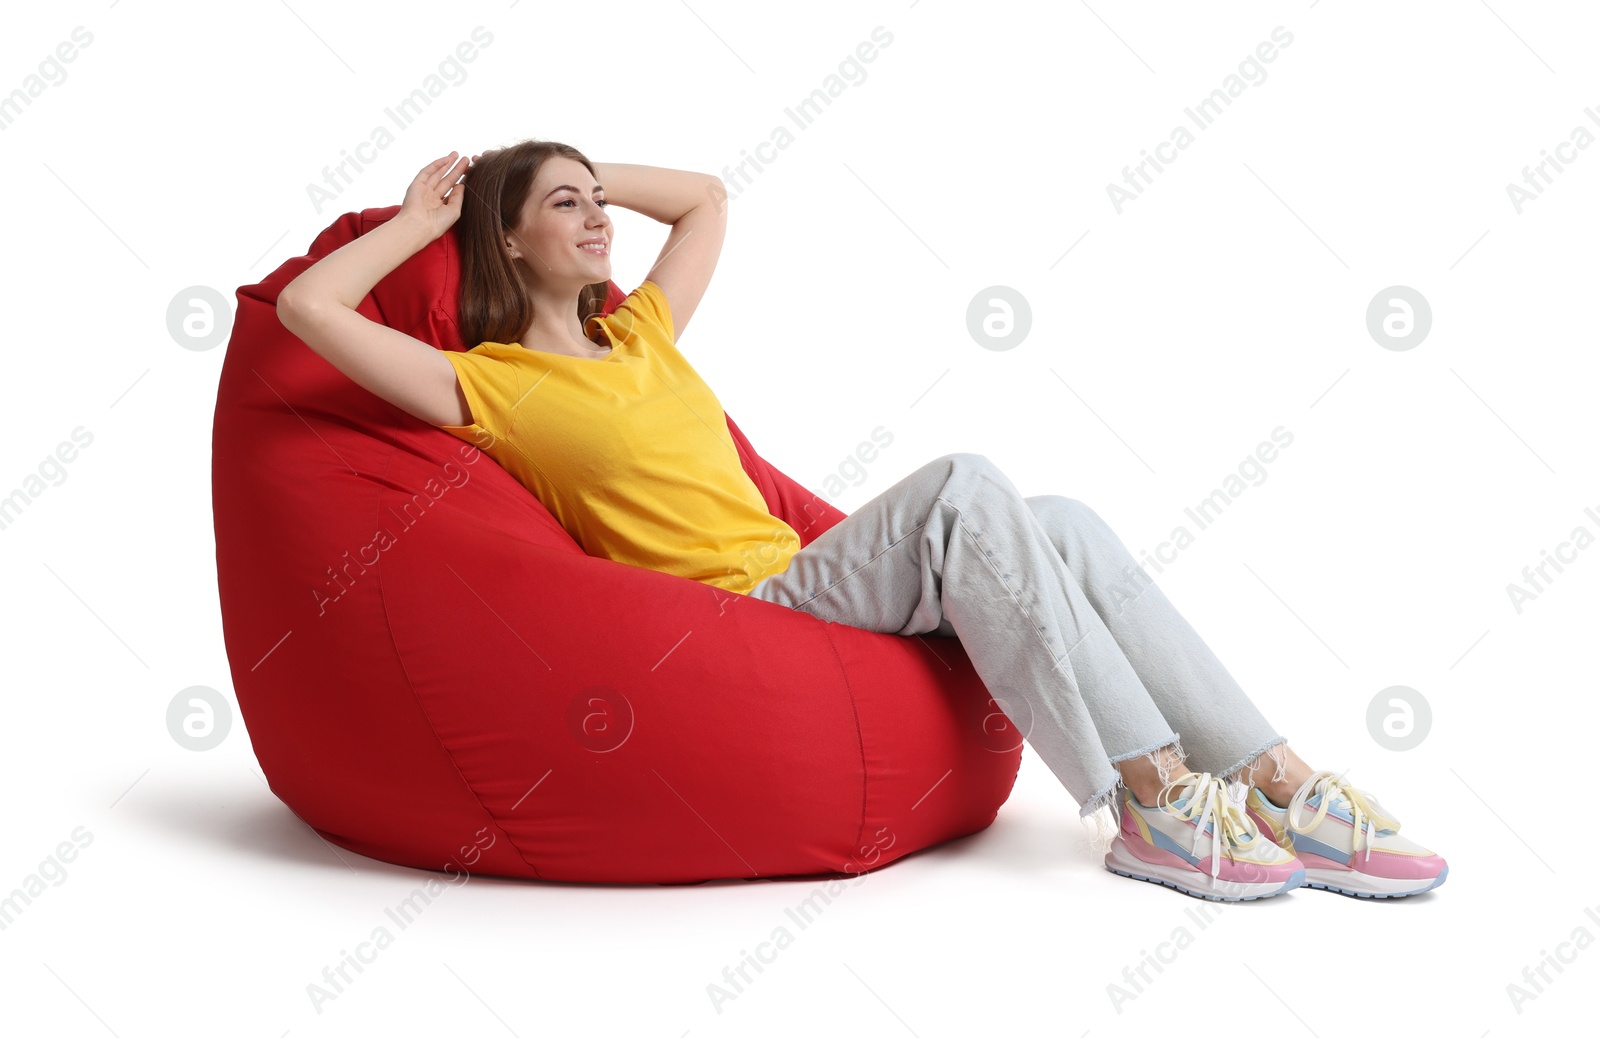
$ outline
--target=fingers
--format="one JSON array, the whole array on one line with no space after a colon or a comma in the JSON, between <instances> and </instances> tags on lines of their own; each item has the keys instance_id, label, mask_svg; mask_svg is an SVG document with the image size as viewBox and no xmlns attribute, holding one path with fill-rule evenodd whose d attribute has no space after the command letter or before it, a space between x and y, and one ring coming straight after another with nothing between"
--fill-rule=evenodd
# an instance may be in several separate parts
<instances>
[{"instance_id":1,"label":"fingers","mask_svg":"<svg viewBox=\"0 0 1600 1038\"><path fill-rule=\"evenodd\" d=\"M453 163L459 153L453 149L449 154L430 163L421 170L416 179L420 181L436 179L441 179L448 172L447 167Z\"/></svg>"},{"instance_id":2,"label":"fingers","mask_svg":"<svg viewBox=\"0 0 1600 1038\"><path fill-rule=\"evenodd\" d=\"M465 181L471 171L470 160L464 158L452 171L455 175L451 177L447 193L443 199L444 204L448 206L452 203L459 205L465 189Z\"/></svg>"},{"instance_id":3,"label":"fingers","mask_svg":"<svg viewBox=\"0 0 1600 1038\"><path fill-rule=\"evenodd\" d=\"M430 163L419 172L414 183L422 186L432 198L442 205L449 206L452 200L459 202L462 193L456 190L469 172L471 160L453 150L446 155Z\"/></svg>"},{"instance_id":4,"label":"fingers","mask_svg":"<svg viewBox=\"0 0 1600 1038\"><path fill-rule=\"evenodd\" d=\"M435 161L422 168L417 175L413 183L430 189L436 186L441 175L443 164L448 161L448 157Z\"/></svg>"}]
</instances>

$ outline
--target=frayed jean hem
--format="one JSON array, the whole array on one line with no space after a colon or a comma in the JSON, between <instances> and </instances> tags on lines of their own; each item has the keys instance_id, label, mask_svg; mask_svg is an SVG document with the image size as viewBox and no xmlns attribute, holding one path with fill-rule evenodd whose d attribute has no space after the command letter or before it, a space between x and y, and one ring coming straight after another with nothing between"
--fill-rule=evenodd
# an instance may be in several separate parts
<instances>
[{"instance_id":1,"label":"frayed jean hem","mask_svg":"<svg viewBox=\"0 0 1600 1038\"><path fill-rule=\"evenodd\" d=\"M1286 760L1284 752L1271 752L1286 745L1286 737L1275 736L1260 747L1248 754L1235 766L1220 773L1225 782L1236 784L1240 782L1240 773L1248 768L1252 768L1262 755L1268 755L1277 764L1271 780L1276 781L1285 778Z\"/></svg>"}]
</instances>

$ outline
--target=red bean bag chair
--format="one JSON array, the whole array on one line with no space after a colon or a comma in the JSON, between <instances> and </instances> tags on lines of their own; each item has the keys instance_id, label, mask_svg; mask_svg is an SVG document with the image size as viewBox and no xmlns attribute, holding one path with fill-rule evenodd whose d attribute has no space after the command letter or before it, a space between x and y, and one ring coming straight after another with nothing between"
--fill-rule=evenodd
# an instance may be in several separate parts
<instances>
[{"instance_id":1,"label":"red bean bag chair","mask_svg":"<svg viewBox=\"0 0 1600 1038\"><path fill-rule=\"evenodd\" d=\"M1023 737L989 697L956 638L891 636L838 624L682 577L586 555L534 495L475 447L402 411L359 386L281 327L274 305L281 288L317 259L395 215L395 206L344 214L263 282L237 289L238 309L220 379L214 420L212 481L218 581L226 650L243 721L272 792L323 838L339 848L412 868L564 881L658 883L863 872L989 825L1014 787ZM457 330L458 246L452 230L404 263L361 302L361 313L445 349L464 349ZM728 417L744 467L771 509L808 543L844 516L762 459ZM613 282L608 312L625 294Z\"/></svg>"}]
</instances>

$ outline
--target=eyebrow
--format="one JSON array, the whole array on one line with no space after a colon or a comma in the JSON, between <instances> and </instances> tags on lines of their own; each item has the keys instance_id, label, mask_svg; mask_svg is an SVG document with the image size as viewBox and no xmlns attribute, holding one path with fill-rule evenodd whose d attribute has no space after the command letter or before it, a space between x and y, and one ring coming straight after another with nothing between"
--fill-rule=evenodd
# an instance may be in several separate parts
<instances>
[{"instance_id":1,"label":"eyebrow","mask_svg":"<svg viewBox=\"0 0 1600 1038\"><path fill-rule=\"evenodd\" d=\"M541 201L548 198L557 193L564 190L571 191L575 193L581 193L580 189L571 185L560 185L547 193ZM596 184L593 191L598 192L603 190L602 185Z\"/></svg>"}]
</instances>

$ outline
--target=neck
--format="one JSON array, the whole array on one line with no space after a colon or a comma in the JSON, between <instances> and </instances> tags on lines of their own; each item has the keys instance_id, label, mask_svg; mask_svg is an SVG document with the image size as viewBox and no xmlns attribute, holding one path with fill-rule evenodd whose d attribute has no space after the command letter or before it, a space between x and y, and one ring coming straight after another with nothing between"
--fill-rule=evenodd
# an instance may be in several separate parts
<instances>
[{"instance_id":1,"label":"neck","mask_svg":"<svg viewBox=\"0 0 1600 1038\"><path fill-rule=\"evenodd\" d=\"M533 319L523 331L520 342L526 347L581 356L603 355L610 352L609 342L603 338L598 343L587 336L577 312L580 287L535 285L528 288L529 297L533 305Z\"/></svg>"}]
</instances>

